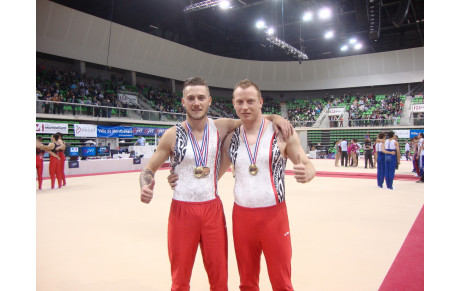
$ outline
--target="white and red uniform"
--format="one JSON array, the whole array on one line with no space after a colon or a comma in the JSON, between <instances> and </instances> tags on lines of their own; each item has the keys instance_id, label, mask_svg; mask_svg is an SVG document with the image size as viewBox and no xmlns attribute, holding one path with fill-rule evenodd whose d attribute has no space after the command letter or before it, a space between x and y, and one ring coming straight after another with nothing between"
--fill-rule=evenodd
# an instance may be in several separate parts
<instances>
[{"instance_id":1,"label":"white and red uniform","mask_svg":"<svg viewBox=\"0 0 460 291\"><path fill-rule=\"evenodd\" d=\"M222 203L217 192L217 183L220 161L220 140L217 129L212 120L208 118L209 134L209 146L207 162L206 166L210 168L210 174L204 178L198 178L194 176L195 160L191 142L188 138L187 131L180 123L176 125L176 140L172 165L179 178L175 187L170 211L168 227L168 248L171 265L172 285L171 290L190 290L190 279L198 245L201 249L204 265L207 272L211 290L228 290L228 269L227 265L228 257L228 248L226 224Z\"/></svg>"},{"instance_id":2,"label":"white and red uniform","mask_svg":"<svg viewBox=\"0 0 460 291\"><path fill-rule=\"evenodd\" d=\"M36 165L38 181L40 190L42 189L43 173L43 155L45 151L42 150L38 148L36 148Z\"/></svg>"},{"instance_id":3,"label":"white and red uniform","mask_svg":"<svg viewBox=\"0 0 460 291\"><path fill-rule=\"evenodd\" d=\"M235 185L234 190L235 202L233 210L233 233L235 249L240 278L240 290L259 290L259 278L261 253L263 252L266 260L269 277L273 290L293 290L291 279L291 261L292 253L289 224L285 199L285 188L284 179L286 163L286 159L282 157L280 150L277 144L277 138L270 122L260 138L256 164L259 172L254 176L249 173L250 160L243 140L240 133L241 129L237 128L233 134L229 149L228 155L235 168ZM250 149L253 154L255 145L251 145Z\"/></svg>"}]
</instances>

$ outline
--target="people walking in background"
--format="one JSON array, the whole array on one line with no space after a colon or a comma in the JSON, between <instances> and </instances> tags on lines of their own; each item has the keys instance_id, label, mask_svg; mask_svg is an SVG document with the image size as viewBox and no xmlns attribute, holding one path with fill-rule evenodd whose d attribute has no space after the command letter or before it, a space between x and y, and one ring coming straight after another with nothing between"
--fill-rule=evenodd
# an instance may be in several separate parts
<instances>
[{"instance_id":1,"label":"people walking in background","mask_svg":"<svg viewBox=\"0 0 460 291\"><path fill-rule=\"evenodd\" d=\"M369 163L369 168L374 168L373 157L372 151L373 151L372 143L370 138L368 138L365 140L364 147L365 165L364 169L365 168L367 168Z\"/></svg>"},{"instance_id":2,"label":"people walking in background","mask_svg":"<svg viewBox=\"0 0 460 291\"><path fill-rule=\"evenodd\" d=\"M405 143L405 153L406 161L410 161L411 160L410 155L411 148L410 143L411 143L413 139L411 138L410 140Z\"/></svg>"},{"instance_id":3,"label":"people walking in background","mask_svg":"<svg viewBox=\"0 0 460 291\"><path fill-rule=\"evenodd\" d=\"M339 140L335 143L334 147L335 155L335 167L338 167L339 166L339 162L341 155L341 145L340 147L341 140Z\"/></svg>"}]
</instances>

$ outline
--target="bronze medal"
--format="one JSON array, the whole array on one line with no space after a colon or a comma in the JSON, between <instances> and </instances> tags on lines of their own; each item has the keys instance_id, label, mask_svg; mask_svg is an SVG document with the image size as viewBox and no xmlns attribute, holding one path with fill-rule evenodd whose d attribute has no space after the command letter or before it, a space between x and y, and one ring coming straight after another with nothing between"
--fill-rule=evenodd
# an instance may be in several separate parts
<instances>
[{"instance_id":1,"label":"bronze medal","mask_svg":"<svg viewBox=\"0 0 460 291\"><path fill-rule=\"evenodd\" d=\"M208 167L203 167L203 173L201 177L202 178L203 178L207 177L210 173L210 168Z\"/></svg>"},{"instance_id":2,"label":"bronze medal","mask_svg":"<svg viewBox=\"0 0 460 291\"><path fill-rule=\"evenodd\" d=\"M249 173L252 175L256 175L258 173L258 169L256 165L255 164L251 164L249 167Z\"/></svg>"},{"instance_id":3,"label":"bronze medal","mask_svg":"<svg viewBox=\"0 0 460 291\"><path fill-rule=\"evenodd\" d=\"M203 167L196 167L193 172L194 172L194 176L198 178L201 178L202 177L204 172Z\"/></svg>"}]
</instances>

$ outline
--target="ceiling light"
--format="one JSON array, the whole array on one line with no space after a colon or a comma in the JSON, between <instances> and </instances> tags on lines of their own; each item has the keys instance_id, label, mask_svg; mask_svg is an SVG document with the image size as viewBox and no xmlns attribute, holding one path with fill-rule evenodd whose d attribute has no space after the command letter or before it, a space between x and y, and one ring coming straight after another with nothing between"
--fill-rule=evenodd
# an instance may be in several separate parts
<instances>
[{"instance_id":1,"label":"ceiling light","mask_svg":"<svg viewBox=\"0 0 460 291\"><path fill-rule=\"evenodd\" d=\"M267 31L268 36L269 35L273 35L274 33L274 28L270 27Z\"/></svg>"},{"instance_id":2,"label":"ceiling light","mask_svg":"<svg viewBox=\"0 0 460 291\"><path fill-rule=\"evenodd\" d=\"M224 1L220 1L219 6L220 8L224 9L228 9L230 6L230 1L226 0L222 0Z\"/></svg>"},{"instance_id":3,"label":"ceiling light","mask_svg":"<svg viewBox=\"0 0 460 291\"><path fill-rule=\"evenodd\" d=\"M351 38L350 40L349 38L349 43L352 44L356 43L357 39L356 41L356 38Z\"/></svg>"},{"instance_id":4,"label":"ceiling light","mask_svg":"<svg viewBox=\"0 0 460 291\"><path fill-rule=\"evenodd\" d=\"M355 43L354 49L357 50L361 49L362 48L362 44L361 43L357 43L356 45Z\"/></svg>"},{"instance_id":5,"label":"ceiling light","mask_svg":"<svg viewBox=\"0 0 460 291\"><path fill-rule=\"evenodd\" d=\"M267 27L264 21L262 20L260 20L256 22L256 27L259 29L265 28Z\"/></svg>"},{"instance_id":6,"label":"ceiling light","mask_svg":"<svg viewBox=\"0 0 460 291\"><path fill-rule=\"evenodd\" d=\"M341 51L347 51L348 49L348 45L344 45L341 47Z\"/></svg>"},{"instance_id":7,"label":"ceiling light","mask_svg":"<svg viewBox=\"0 0 460 291\"><path fill-rule=\"evenodd\" d=\"M307 12L304 14L302 19L304 20L302 21L307 21L305 22L312 20L313 18L313 13L309 11L310 12Z\"/></svg>"},{"instance_id":8,"label":"ceiling light","mask_svg":"<svg viewBox=\"0 0 460 291\"><path fill-rule=\"evenodd\" d=\"M330 8L323 8L319 10L319 18L324 20L327 19L331 18L332 12Z\"/></svg>"},{"instance_id":9,"label":"ceiling light","mask_svg":"<svg viewBox=\"0 0 460 291\"><path fill-rule=\"evenodd\" d=\"M333 37L334 36L334 32L332 31L327 31L324 36L326 39L329 39Z\"/></svg>"}]
</instances>

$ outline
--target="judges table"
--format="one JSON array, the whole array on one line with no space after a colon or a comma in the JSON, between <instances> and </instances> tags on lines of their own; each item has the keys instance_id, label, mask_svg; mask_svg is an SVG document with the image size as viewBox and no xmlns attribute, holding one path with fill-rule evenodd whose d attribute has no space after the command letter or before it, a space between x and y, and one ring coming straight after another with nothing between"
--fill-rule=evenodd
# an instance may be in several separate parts
<instances>
[{"instance_id":1,"label":"judges table","mask_svg":"<svg viewBox=\"0 0 460 291\"><path fill-rule=\"evenodd\" d=\"M140 170L145 167L149 160L149 158L141 158L141 164L133 164L133 158L100 159L84 160L79 160L79 168L68 168L69 161L65 161L65 175L83 175L103 173L107 173L129 171L133 171ZM43 178L49 178L49 162L45 161L43 169Z\"/></svg>"},{"instance_id":2,"label":"judges table","mask_svg":"<svg viewBox=\"0 0 460 291\"><path fill-rule=\"evenodd\" d=\"M146 158L150 158L156 150L157 146L153 145L146 145L144 146L129 146L128 149L129 152L134 151L135 151L136 155L136 156L145 155L142 157Z\"/></svg>"}]
</instances>

